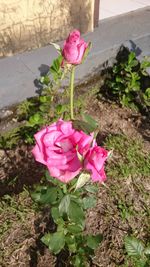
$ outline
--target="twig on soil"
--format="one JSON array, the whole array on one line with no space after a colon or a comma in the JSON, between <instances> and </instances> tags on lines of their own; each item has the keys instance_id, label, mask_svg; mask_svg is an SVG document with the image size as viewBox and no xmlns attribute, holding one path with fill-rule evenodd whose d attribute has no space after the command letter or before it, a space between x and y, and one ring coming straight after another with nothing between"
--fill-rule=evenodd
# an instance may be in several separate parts
<instances>
[{"instance_id":1,"label":"twig on soil","mask_svg":"<svg viewBox=\"0 0 150 267\"><path fill-rule=\"evenodd\" d=\"M95 261L93 261L93 264L99 267L102 267L100 264Z\"/></svg>"}]
</instances>

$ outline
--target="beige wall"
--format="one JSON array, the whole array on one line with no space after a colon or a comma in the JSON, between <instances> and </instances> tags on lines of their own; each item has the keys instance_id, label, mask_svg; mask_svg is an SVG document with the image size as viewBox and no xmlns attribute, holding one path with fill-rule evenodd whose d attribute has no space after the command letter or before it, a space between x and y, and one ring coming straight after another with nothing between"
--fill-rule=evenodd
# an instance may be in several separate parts
<instances>
[{"instance_id":1,"label":"beige wall","mask_svg":"<svg viewBox=\"0 0 150 267\"><path fill-rule=\"evenodd\" d=\"M94 4L94 0L27 0L0 0L0 57L11 55L16 53L21 52L46 45L50 42L64 39L71 30L75 28L79 29L83 33L93 30L93 20Z\"/></svg>"}]
</instances>

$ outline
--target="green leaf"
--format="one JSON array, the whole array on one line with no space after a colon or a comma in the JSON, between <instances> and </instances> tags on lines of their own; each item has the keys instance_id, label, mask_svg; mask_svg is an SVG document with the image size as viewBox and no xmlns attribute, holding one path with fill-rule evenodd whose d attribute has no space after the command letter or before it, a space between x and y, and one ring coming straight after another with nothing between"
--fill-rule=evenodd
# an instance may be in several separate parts
<instances>
[{"instance_id":1,"label":"green leaf","mask_svg":"<svg viewBox=\"0 0 150 267\"><path fill-rule=\"evenodd\" d=\"M29 120L28 124L32 126L43 123L43 118L41 114L39 113L35 113L34 115L29 118Z\"/></svg>"},{"instance_id":2,"label":"green leaf","mask_svg":"<svg viewBox=\"0 0 150 267\"><path fill-rule=\"evenodd\" d=\"M145 61L144 59L141 63L141 68L145 69L150 67L150 58L147 58L147 61L145 57Z\"/></svg>"},{"instance_id":3,"label":"green leaf","mask_svg":"<svg viewBox=\"0 0 150 267\"><path fill-rule=\"evenodd\" d=\"M86 209L90 208L95 207L97 202L96 197L95 199L92 195L91 197L84 197L83 200L83 205L84 209Z\"/></svg>"},{"instance_id":4,"label":"green leaf","mask_svg":"<svg viewBox=\"0 0 150 267\"><path fill-rule=\"evenodd\" d=\"M150 88L147 88L145 92L145 94L150 101Z\"/></svg>"},{"instance_id":5,"label":"green leaf","mask_svg":"<svg viewBox=\"0 0 150 267\"><path fill-rule=\"evenodd\" d=\"M48 233L44 235L41 239L42 242L47 246L49 246L49 243L51 238L51 234L49 233Z\"/></svg>"},{"instance_id":6,"label":"green leaf","mask_svg":"<svg viewBox=\"0 0 150 267\"><path fill-rule=\"evenodd\" d=\"M82 207L77 204L76 202L72 201L71 200L69 207L69 217L71 221L78 224L79 225L81 225L84 229L85 223L85 218L84 213Z\"/></svg>"},{"instance_id":7,"label":"green leaf","mask_svg":"<svg viewBox=\"0 0 150 267\"><path fill-rule=\"evenodd\" d=\"M134 58L135 60L135 52L131 52L128 57L128 64L130 65L132 62Z\"/></svg>"},{"instance_id":8,"label":"green leaf","mask_svg":"<svg viewBox=\"0 0 150 267\"><path fill-rule=\"evenodd\" d=\"M60 186L62 185L62 182L61 182L57 179L51 176L47 170L45 173L45 176L47 180L48 181L55 185Z\"/></svg>"},{"instance_id":9,"label":"green leaf","mask_svg":"<svg viewBox=\"0 0 150 267\"><path fill-rule=\"evenodd\" d=\"M44 204L50 204L48 203L52 204L55 203L55 202L57 198L57 188L51 187L52 188L47 188L46 192L41 191L40 202Z\"/></svg>"},{"instance_id":10,"label":"green leaf","mask_svg":"<svg viewBox=\"0 0 150 267\"><path fill-rule=\"evenodd\" d=\"M86 185L85 188L86 191L90 193L94 193L93 194L98 192L98 189L97 185Z\"/></svg>"},{"instance_id":11,"label":"green leaf","mask_svg":"<svg viewBox=\"0 0 150 267\"><path fill-rule=\"evenodd\" d=\"M61 65L61 63L63 58L61 55L59 56L55 59L54 60L50 68L51 73L52 72L54 72L58 73L60 69Z\"/></svg>"},{"instance_id":12,"label":"green leaf","mask_svg":"<svg viewBox=\"0 0 150 267\"><path fill-rule=\"evenodd\" d=\"M77 181L77 182L75 190L76 190L84 186L90 179L90 177L91 175L87 173L81 173Z\"/></svg>"},{"instance_id":13,"label":"green leaf","mask_svg":"<svg viewBox=\"0 0 150 267\"><path fill-rule=\"evenodd\" d=\"M47 96L43 95L44 96L40 96L40 98L39 98L41 103L46 103L51 101L51 96Z\"/></svg>"},{"instance_id":14,"label":"green leaf","mask_svg":"<svg viewBox=\"0 0 150 267\"><path fill-rule=\"evenodd\" d=\"M144 250L144 246L142 242L143 241L141 241L134 237L128 237L130 236L126 237L125 238L125 247L127 252L129 256L137 256L137 257L141 256Z\"/></svg>"},{"instance_id":15,"label":"green leaf","mask_svg":"<svg viewBox=\"0 0 150 267\"><path fill-rule=\"evenodd\" d=\"M138 65L139 61L138 63L138 60L134 59L130 64L130 65L132 68Z\"/></svg>"},{"instance_id":16,"label":"green leaf","mask_svg":"<svg viewBox=\"0 0 150 267\"><path fill-rule=\"evenodd\" d=\"M149 246L145 248L144 253L144 254L149 255L150 255L150 244Z\"/></svg>"},{"instance_id":17,"label":"green leaf","mask_svg":"<svg viewBox=\"0 0 150 267\"><path fill-rule=\"evenodd\" d=\"M82 59L82 64L88 55L89 53L89 51L90 51L92 47L92 43L90 42L89 42L87 47L85 51Z\"/></svg>"},{"instance_id":18,"label":"green leaf","mask_svg":"<svg viewBox=\"0 0 150 267\"><path fill-rule=\"evenodd\" d=\"M98 128L98 123L89 115L85 113L82 114L82 115L85 122L87 122L93 129L93 131L96 130L97 126Z\"/></svg>"},{"instance_id":19,"label":"green leaf","mask_svg":"<svg viewBox=\"0 0 150 267\"><path fill-rule=\"evenodd\" d=\"M42 76L40 79L40 81L43 85L44 84L48 86L50 82L50 79L48 75L44 75L46 76Z\"/></svg>"},{"instance_id":20,"label":"green leaf","mask_svg":"<svg viewBox=\"0 0 150 267\"><path fill-rule=\"evenodd\" d=\"M57 198L57 189L55 188L47 188L47 190L45 191L41 191L41 193L40 202L44 204L51 203L55 202Z\"/></svg>"},{"instance_id":21,"label":"green leaf","mask_svg":"<svg viewBox=\"0 0 150 267\"><path fill-rule=\"evenodd\" d=\"M41 192L42 190L46 192L47 188L47 186L37 186L35 191L31 192L31 196L33 200L34 199L35 202L40 202Z\"/></svg>"},{"instance_id":22,"label":"green leaf","mask_svg":"<svg viewBox=\"0 0 150 267\"><path fill-rule=\"evenodd\" d=\"M122 77L118 76L116 76L116 82L120 82L118 83L122 82Z\"/></svg>"},{"instance_id":23,"label":"green leaf","mask_svg":"<svg viewBox=\"0 0 150 267\"><path fill-rule=\"evenodd\" d=\"M80 255L76 255L74 256L73 256L71 260L74 267L81 267L84 265L81 266L82 262L82 256Z\"/></svg>"},{"instance_id":24,"label":"green leaf","mask_svg":"<svg viewBox=\"0 0 150 267\"><path fill-rule=\"evenodd\" d=\"M118 65L114 65L112 71L114 72L112 73L118 74L116 73L120 72L120 66Z\"/></svg>"},{"instance_id":25,"label":"green leaf","mask_svg":"<svg viewBox=\"0 0 150 267\"><path fill-rule=\"evenodd\" d=\"M77 248L75 240L75 237L72 235L67 236L66 234L65 238L65 242L66 242L70 252L71 252L75 253Z\"/></svg>"},{"instance_id":26,"label":"green leaf","mask_svg":"<svg viewBox=\"0 0 150 267\"><path fill-rule=\"evenodd\" d=\"M62 113L63 107L63 105L59 104L56 106L56 109L57 113Z\"/></svg>"},{"instance_id":27,"label":"green leaf","mask_svg":"<svg viewBox=\"0 0 150 267\"><path fill-rule=\"evenodd\" d=\"M57 188L44 186L38 186L35 191L31 193L31 197L36 201L43 204L51 204L55 203L55 202L57 198Z\"/></svg>"},{"instance_id":28,"label":"green leaf","mask_svg":"<svg viewBox=\"0 0 150 267\"><path fill-rule=\"evenodd\" d=\"M96 249L101 242L103 238L102 235L99 234L95 236L91 235L87 236L87 246L91 248L92 249Z\"/></svg>"},{"instance_id":29,"label":"green leaf","mask_svg":"<svg viewBox=\"0 0 150 267\"><path fill-rule=\"evenodd\" d=\"M49 247L50 250L55 254L57 254L64 248L65 244L65 236L63 232L58 232L51 234L49 233L42 237L42 239L41 239L44 244Z\"/></svg>"},{"instance_id":30,"label":"green leaf","mask_svg":"<svg viewBox=\"0 0 150 267\"><path fill-rule=\"evenodd\" d=\"M51 212L52 217L55 223L56 222L57 224L57 221L60 217L59 211L58 207L52 207Z\"/></svg>"},{"instance_id":31,"label":"green leaf","mask_svg":"<svg viewBox=\"0 0 150 267\"><path fill-rule=\"evenodd\" d=\"M70 195L67 195L63 197L59 205L59 212L62 217L63 214L67 214L67 216L69 212L70 200Z\"/></svg>"},{"instance_id":32,"label":"green leaf","mask_svg":"<svg viewBox=\"0 0 150 267\"><path fill-rule=\"evenodd\" d=\"M73 128L80 131L81 130L86 133L88 134L92 133L95 129L95 127L93 127L88 123L84 121L76 120L74 120L72 124L73 124Z\"/></svg>"},{"instance_id":33,"label":"green leaf","mask_svg":"<svg viewBox=\"0 0 150 267\"><path fill-rule=\"evenodd\" d=\"M67 230L71 233L76 234L82 231L83 230L81 226L76 224L70 224L67 226Z\"/></svg>"}]
</instances>

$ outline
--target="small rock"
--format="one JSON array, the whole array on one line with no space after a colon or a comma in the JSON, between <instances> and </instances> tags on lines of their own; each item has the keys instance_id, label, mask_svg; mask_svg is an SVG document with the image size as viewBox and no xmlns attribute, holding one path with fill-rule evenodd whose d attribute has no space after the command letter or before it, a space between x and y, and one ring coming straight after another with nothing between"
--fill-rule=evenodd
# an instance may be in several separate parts
<instances>
[{"instance_id":1,"label":"small rock","mask_svg":"<svg viewBox=\"0 0 150 267\"><path fill-rule=\"evenodd\" d=\"M2 109L1 111L0 109L0 117L1 121L2 119L6 119L8 117L13 114L13 111L9 110Z\"/></svg>"},{"instance_id":2,"label":"small rock","mask_svg":"<svg viewBox=\"0 0 150 267\"><path fill-rule=\"evenodd\" d=\"M0 159L2 159L5 155L5 151L1 149L0 150Z\"/></svg>"}]
</instances>

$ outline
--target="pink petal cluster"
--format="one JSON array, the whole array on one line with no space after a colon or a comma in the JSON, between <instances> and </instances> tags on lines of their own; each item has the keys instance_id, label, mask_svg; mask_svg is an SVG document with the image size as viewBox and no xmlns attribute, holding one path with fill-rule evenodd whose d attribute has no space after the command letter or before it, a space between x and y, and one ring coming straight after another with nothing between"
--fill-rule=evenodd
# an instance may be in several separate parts
<instances>
[{"instance_id":1,"label":"pink petal cluster","mask_svg":"<svg viewBox=\"0 0 150 267\"><path fill-rule=\"evenodd\" d=\"M103 148L99 146L95 145L94 147L90 148L86 155L84 162L84 166L86 170L90 171L92 180L95 182L100 181L98 182L102 182L106 180L106 175L104 169L104 164L108 156L108 152Z\"/></svg>"},{"instance_id":2,"label":"pink petal cluster","mask_svg":"<svg viewBox=\"0 0 150 267\"><path fill-rule=\"evenodd\" d=\"M37 161L46 165L50 173L50 175L56 178L65 183L69 182L71 180L79 173L82 168L82 165L78 157L77 152L77 148L79 153L83 156L85 155L90 147L93 137L92 135L87 135L81 131L79 132L72 128L72 122L68 121L67 122L60 119L59 121L45 128L38 132L34 135L36 142L36 144L32 151L33 154L36 160Z\"/></svg>"},{"instance_id":3,"label":"pink petal cluster","mask_svg":"<svg viewBox=\"0 0 150 267\"><path fill-rule=\"evenodd\" d=\"M88 42L87 44L83 39L80 38L80 32L78 30L74 30L74 31L70 33L68 37L64 43L62 54L63 56L65 61L70 64L77 65L81 63L83 56L85 51L88 46Z\"/></svg>"},{"instance_id":4,"label":"pink petal cluster","mask_svg":"<svg viewBox=\"0 0 150 267\"><path fill-rule=\"evenodd\" d=\"M36 142L36 144L32 151L36 161L46 165L50 173L50 175L65 183L66 183L73 179L82 169L89 171L94 182L98 181L101 182L105 180L106 176L104 170L104 163L107 158L108 153L105 149L100 147L95 143L93 147L91 147L93 140L93 134L87 135L82 131L78 131L72 128L72 121L64 121L60 119L59 121L51 125L46 127L38 132L34 135ZM80 154L84 161L80 161L78 155Z\"/></svg>"}]
</instances>

